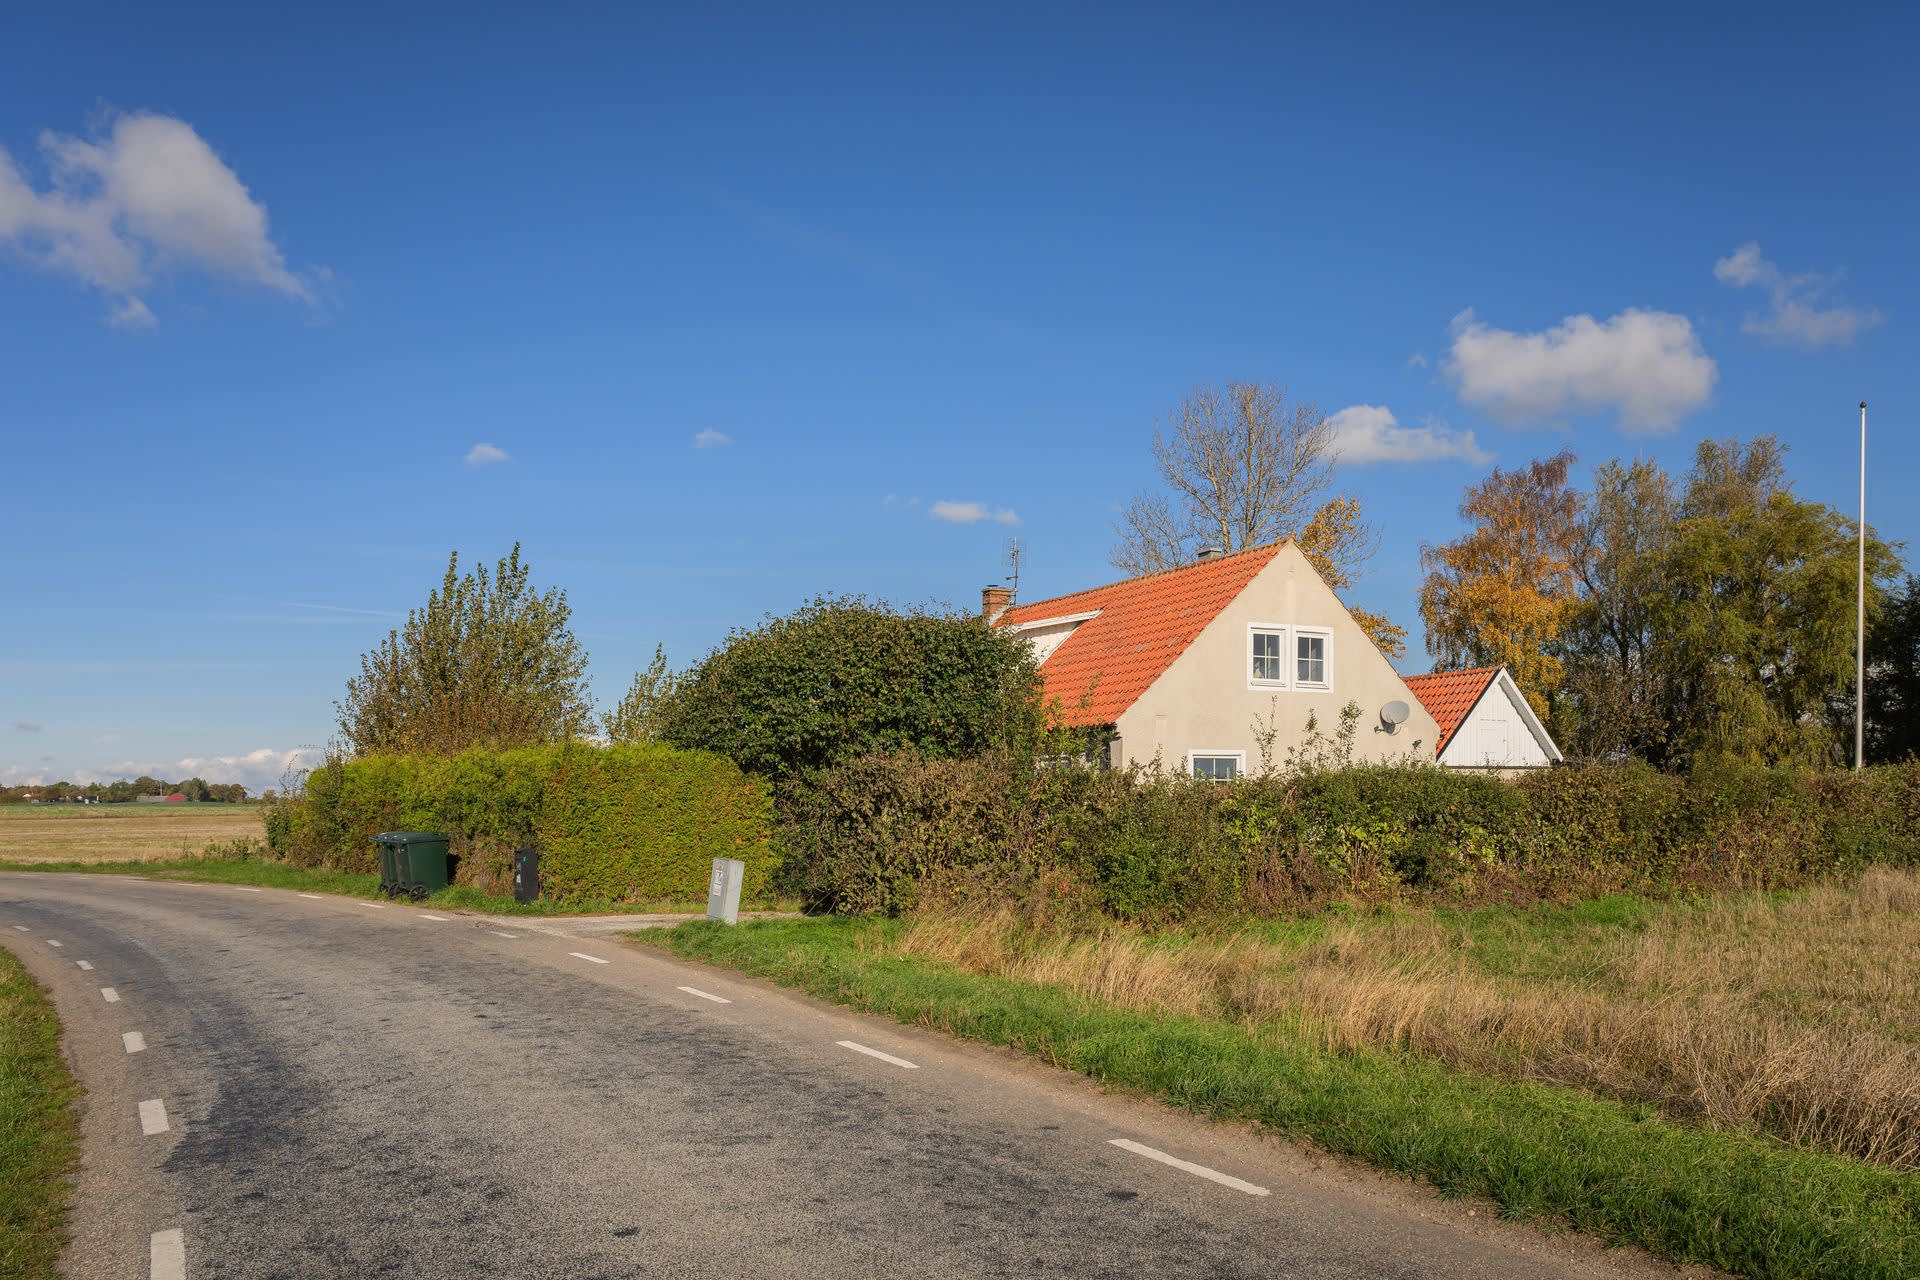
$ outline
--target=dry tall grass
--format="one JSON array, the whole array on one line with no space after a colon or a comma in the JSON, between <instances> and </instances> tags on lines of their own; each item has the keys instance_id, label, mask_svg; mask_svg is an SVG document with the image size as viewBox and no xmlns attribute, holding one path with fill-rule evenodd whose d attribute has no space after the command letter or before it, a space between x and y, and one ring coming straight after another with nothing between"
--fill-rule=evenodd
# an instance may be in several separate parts
<instances>
[{"instance_id":1,"label":"dry tall grass","mask_svg":"<svg viewBox=\"0 0 1920 1280\"><path fill-rule=\"evenodd\" d=\"M1577 1086L1729 1128L1770 1133L1797 1145L1858 1156L1906 1169L1920 1168L1920 874L1877 870L1848 885L1817 888L1785 898L1746 895L1656 908L1629 927L1577 925L1566 918L1516 913L1448 920L1430 911L1332 923L1309 940L1277 941L1253 934L1166 937L1118 927L1089 932L1034 927L1009 910L918 917L888 945L903 954L1062 987L1129 1009L1203 1017L1303 1032L1338 1050L1385 1046L1430 1055L1479 1073Z\"/></svg>"}]
</instances>

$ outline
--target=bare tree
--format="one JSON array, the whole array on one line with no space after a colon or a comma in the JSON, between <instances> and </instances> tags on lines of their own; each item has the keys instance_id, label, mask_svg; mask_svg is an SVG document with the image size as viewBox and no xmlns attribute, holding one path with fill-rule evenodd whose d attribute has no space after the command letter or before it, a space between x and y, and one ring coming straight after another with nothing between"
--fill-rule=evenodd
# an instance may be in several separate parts
<instances>
[{"instance_id":1,"label":"bare tree","mask_svg":"<svg viewBox=\"0 0 1920 1280\"><path fill-rule=\"evenodd\" d=\"M1356 499L1327 496L1334 458L1332 427L1312 403L1290 403L1284 387L1234 382L1222 390L1204 386L1190 393L1154 435L1153 454L1163 489L1136 495L1118 517L1111 563L1130 574L1156 572L1190 562L1201 547L1214 546L1229 554L1285 538L1293 539L1337 595L1349 589L1377 546L1377 537L1363 519ZM1354 608L1355 620L1390 658L1403 654L1405 631L1382 616Z\"/></svg>"},{"instance_id":2,"label":"bare tree","mask_svg":"<svg viewBox=\"0 0 1920 1280\"><path fill-rule=\"evenodd\" d=\"M1312 403L1291 403L1282 387L1234 382L1222 390L1206 386L1191 392L1154 436L1153 455L1164 491L1136 496L1115 522L1119 541L1110 555L1114 566L1135 574L1171 568L1190 559L1200 546L1212 545L1230 553L1300 533L1315 515L1316 499L1330 484L1332 432L1325 418Z\"/></svg>"}]
</instances>

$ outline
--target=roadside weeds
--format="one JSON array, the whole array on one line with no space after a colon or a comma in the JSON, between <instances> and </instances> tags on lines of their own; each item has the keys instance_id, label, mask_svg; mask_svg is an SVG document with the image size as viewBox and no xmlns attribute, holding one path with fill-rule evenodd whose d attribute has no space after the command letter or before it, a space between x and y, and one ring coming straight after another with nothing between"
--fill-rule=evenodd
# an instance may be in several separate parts
<instances>
[{"instance_id":1,"label":"roadside weeds","mask_svg":"<svg viewBox=\"0 0 1920 1280\"><path fill-rule=\"evenodd\" d=\"M67 1219L79 1157L79 1129L75 1106L83 1091L68 1071L59 1046L60 1026L49 998L10 952L0 947L0 1275L28 1280L51 1280L56 1275L59 1252L66 1239Z\"/></svg>"}]
</instances>

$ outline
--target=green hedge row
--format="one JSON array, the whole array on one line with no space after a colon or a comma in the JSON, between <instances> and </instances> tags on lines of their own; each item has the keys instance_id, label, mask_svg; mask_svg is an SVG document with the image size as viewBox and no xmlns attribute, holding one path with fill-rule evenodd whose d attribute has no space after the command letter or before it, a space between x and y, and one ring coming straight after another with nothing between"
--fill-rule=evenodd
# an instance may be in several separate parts
<instances>
[{"instance_id":1,"label":"green hedge row","mask_svg":"<svg viewBox=\"0 0 1920 1280\"><path fill-rule=\"evenodd\" d=\"M552 899L626 902L704 899L713 857L734 857L746 862L745 897L763 897L779 860L772 843L773 815L767 787L721 756L654 745L594 746L574 744L500 751L472 750L453 756L370 756L330 761L308 775L302 794L277 804L267 815L268 846L275 855L298 865L361 871L378 869L372 834L395 829L446 831L457 859L456 881L491 892L510 891L512 849L529 844L540 848L544 895Z\"/></svg>"},{"instance_id":2,"label":"green hedge row","mask_svg":"<svg viewBox=\"0 0 1920 1280\"><path fill-rule=\"evenodd\" d=\"M782 791L781 806L790 886L817 905L848 911L898 911L928 892L1035 891L1122 918L1149 922L1240 912L1289 911L1334 901L1436 898L1470 903L1563 899L1613 892L1671 893L1734 887L1786 887L1871 864L1920 865L1920 762L1849 772L1727 767L1682 778L1635 764L1552 769L1511 781L1425 766L1362 766L1226 784L1081 770L1040 771L993 759L936 761L891 755L855 761Z\"/></svg>"}]
</instances>

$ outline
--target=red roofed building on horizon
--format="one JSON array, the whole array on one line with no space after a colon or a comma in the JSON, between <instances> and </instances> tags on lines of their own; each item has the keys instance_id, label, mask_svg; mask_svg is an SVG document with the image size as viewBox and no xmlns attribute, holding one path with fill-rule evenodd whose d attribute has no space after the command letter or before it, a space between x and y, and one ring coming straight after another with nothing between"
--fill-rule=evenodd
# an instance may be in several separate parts
<instances>
[{"instance_id":1,"label":"red roofed building on horizon","mask_svg":"<svg viewBox=\"0 0 1920 1280\"><path fill-rule=\"evenodd\" d=\"M1289 539L1229 555L1211 554L1189 565L1030 603L1014 604L1006 587L986 588L982 611L992 625L1016 630L1030 641L1039 661L1044 691L1069 726L1105 734L1107 761L1117 767L1155 765L1208 778L1230 778L1283 764L1289 752L1308 742L1310 718L1321 736L1331 739L1349 702L1361 711L1354 760L1433 759L1439 726L1293 542ZM1271 730L1270 751L1261 741Z\"/></svg>"}]
</instances>

